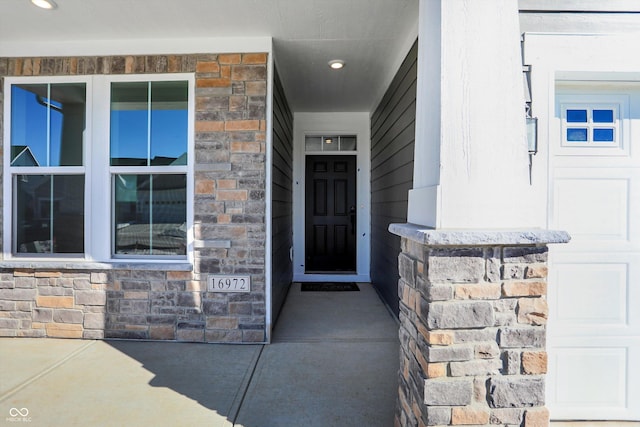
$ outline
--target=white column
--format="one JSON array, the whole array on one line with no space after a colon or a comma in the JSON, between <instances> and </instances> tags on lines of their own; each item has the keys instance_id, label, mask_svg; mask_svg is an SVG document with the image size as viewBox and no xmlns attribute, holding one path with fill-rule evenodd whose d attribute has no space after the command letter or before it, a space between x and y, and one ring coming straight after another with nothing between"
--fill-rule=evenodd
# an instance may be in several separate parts
<instances>
[{"instance_id":1,"label":"white column","mask_svg":"<svg viewBox=\"0 0 640 427\"><path fill-rule=\"evenodd\" d=\"M534 200L529 182L529 161L525 134L524 102L517 0L494 0L487 2L472 0L420 0L419 44L414 187L409 194L409 222L436 228L521 228L534 226Z\"/></svg>"}]
</instances>

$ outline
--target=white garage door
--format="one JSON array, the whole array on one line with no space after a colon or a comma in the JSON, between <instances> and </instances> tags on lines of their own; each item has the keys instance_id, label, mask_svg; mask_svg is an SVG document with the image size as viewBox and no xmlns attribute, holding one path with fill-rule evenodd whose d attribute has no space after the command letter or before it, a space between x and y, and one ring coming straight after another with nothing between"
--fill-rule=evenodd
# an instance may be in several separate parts
<instances>
[{"instance_id":1,"label":"white garage door","mask_svg":"<svg viewBox=\"0 0 640 427\"><path fill-rule=\"evenodd\" d=\"M555 116L549 134L550 160L549 228L567 230L572 236L571 243L552 248L550 260L549 295L550 316L548 328L549 368L547 398L552 419L601 420L640 420L640 83L570 83L557 84Z\"/></svg>"}]
</instances>

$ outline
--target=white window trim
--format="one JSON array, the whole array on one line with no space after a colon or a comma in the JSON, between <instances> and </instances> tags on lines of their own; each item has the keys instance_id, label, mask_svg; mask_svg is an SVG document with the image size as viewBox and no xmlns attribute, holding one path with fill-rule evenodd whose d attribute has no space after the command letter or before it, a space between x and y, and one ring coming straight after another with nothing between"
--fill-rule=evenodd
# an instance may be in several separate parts
<instances>
[{"instance_id":1,"label":"white window trim","mask_svg":"<svg viewBox=\"0 0 640 427\"><path fill-rule=\"evenodd\" d=\"M53 262L93 263L174 264L193 263L194 238L193 233L194 212L195 112L195 76L191 73L181 73L169 74L157 74L70 76L5 77L4 123L3 186L3 260L28 264ZM111 173L122 168L112 168L109 164L110 82L163 81L183 80L188 82L189 89L188 106L188 166L176 167L175 173L185 173L187 177L187 248L185 257L159 257L149 256L125 257L112 255L112 240ZM11 85L21 83L85 83L87 110L83 152L83 167L69 167L69 173L77 173L83 170L85 178L85 255L42 256L16 255L13 252L13 213L14 199L12 181L12 175L19 172L21 168L10 168L11 120ZM37 168L43 173L47 173L47 168ZM149 167L149 173L153 173L155 168ZM28 172L32 173L34 169L29 167Z\"/></svg>"},{"instance_id":2,"label":"white window trim","mask_svg":"<svg viewBox=\"0 0 640 427\"><path fill-rule=\"evenodd\" d=\"M620 109L620 105L608 103L607 104L599 103L561 103L562 135L562 146L567 147L575 147L579 146L584 147L607 147L618 148L621 143L621 136L619 130L621 126ZM593 141L593 130L599 128L613 129L614 133L613 141ZM593 121L593 110L611 110L613 113L613 122L605 123L597 123ZM587 130L587 141L569 141L567 138L567 129L583 128ZM585 110L587 113L587 122L567 122L567 110Z\"/></svg>"},{"instance_id":3,"label":"white window trim","mask_svg":"<svg viewBox=\"0 0 640 427\"><path fill-rule=\"evenodd\" d=\"M560 93L556 97L556 110L558 115L559 129L559 145L554 153L558 155L601 156L629 156L629 126L628 119L630 98L625 95L594 93L588 93L588 89L579 94L567 93L565 89L573 87L564 82L559 89ZM566 119L566 109L586 109L589 115L595 109L614 109L614 123L610 125L606 123L594 123L588 118L588 123L575 123L567 124ZM591 131L601 126L607 128L614 128L614 142L596 142L591 140ZM583 127L588 129L588 142L566 142L566 130L572 127Z\"/></svg>"}]
</instances>

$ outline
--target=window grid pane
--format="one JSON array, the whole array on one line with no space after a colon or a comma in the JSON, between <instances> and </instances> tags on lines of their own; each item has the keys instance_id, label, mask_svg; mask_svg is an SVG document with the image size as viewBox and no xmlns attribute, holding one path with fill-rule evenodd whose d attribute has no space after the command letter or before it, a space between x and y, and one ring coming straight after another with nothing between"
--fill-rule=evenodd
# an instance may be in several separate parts
<instances>
[{"instance_id":1,"label":"window grid pane","mask_svg":"<svg viewBox=\"0 0 640 427\"><path fill-rule=\"evenodd\" d=\"M14 190L16 203L14 209L16 244L15 252L19 253L50 254L82 254L84 250L84 175L15 175Z\"/></svg>"},{"instance_id":2,"label":"window grid pane","mask_svg":"<svg viewBox=\"0 0 640 427\"><path fill-rule=\"evenodd\" d=\"M11 166L29 166L34 167L83 166L83 135L85 128L86 100L86 85L82 83L63 83L61 84L14 84L11 88Z\"/></svg>"},{"instance_id":3,"label":"window grid pane","mask_svg":"<svg viewBox=\"0 0 640 427\"><path fill-rule=\"evenodd\" d=\"M614 135L614 129L610 128L597 128L593 130L593 142L615 142Z\"/></svg>"},{"instance_id":4,"label":"window grid pane","mask_svg":"<svg viewBox=\"0 0 640 427\"><path fill-rule=\"evenodd\" d=\"M114 229L115 255L186 255L186 174L116 174L114 178L115 220Z\"/></svg>"},{"instance_id":5,"label":"window grid pane","mask_svg":"<svg viewBox=\"0 0 640 427\"><path fill-rule=\"evenodd\" d=\"M613 110L609 109L594 109L593 112L593 122L596 123L613 123L614 121L614 114Z\"/></svg>"},{"instance_id":6,"label":"window grid pane","mask_svg":"<svg viewBox=\"0 0 640 427\"><path fill-rule=\"evenodd\" d=\"M586 123L587 121L587 110L579 109L572 109L566 111L566 117L567 122L572 123Z\"/></svg>"},{"instance_id":7,"label":"window grid pane","mask_svg":"<svg viewBox=\"0 0 640 427\"><path fill-rule=\"evenodd\" d=\"M341 135L313 136L309 135L305 137L305 151L310 152L317 152L356 151L357 147L357 137L354 135Z\"/></svg>"},{"instance_id":8,"label":"window grid pane","mask_svg":"<svg viewBox=\"0 0 640 427\"><path fill-rule=\"evenodd\" d=\"M587 134L588 136L587 128L568 128L567 131L567 141L572 142L587 142Z\"/></svg>"},{"instance_id":9,"label":"window grid pane","mask_svg":"<svg viewBox=\"0 0 640 427\"><path fill-rule=\"evenodd\" d=\"M602 143L607 143L608 148L619 145L619 141L617 117L617 111L619 111L619 106L596 104L583 106L574 104L564 108L564 115L565 119L563 123L564 132L563 143L570 145L595 146L595 144L602 147Z\"/></svg>"}]
</instances>

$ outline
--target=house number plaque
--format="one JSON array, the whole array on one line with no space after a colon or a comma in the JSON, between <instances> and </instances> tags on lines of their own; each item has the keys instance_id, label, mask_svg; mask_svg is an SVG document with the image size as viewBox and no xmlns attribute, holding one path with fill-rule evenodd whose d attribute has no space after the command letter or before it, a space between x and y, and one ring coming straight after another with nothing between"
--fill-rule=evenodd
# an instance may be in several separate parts
<instances>
[{"instance_id":1,"label":"house number plaque","mask_svg":"<svg viewBox=\"0 0 640 427\"><path fill-rule=\"evenodd\" d=\"M250 275L209 275L208 279L208 291L213 292L224 292L239 293L250 292Z\"/></svg>"}]
</instances>

